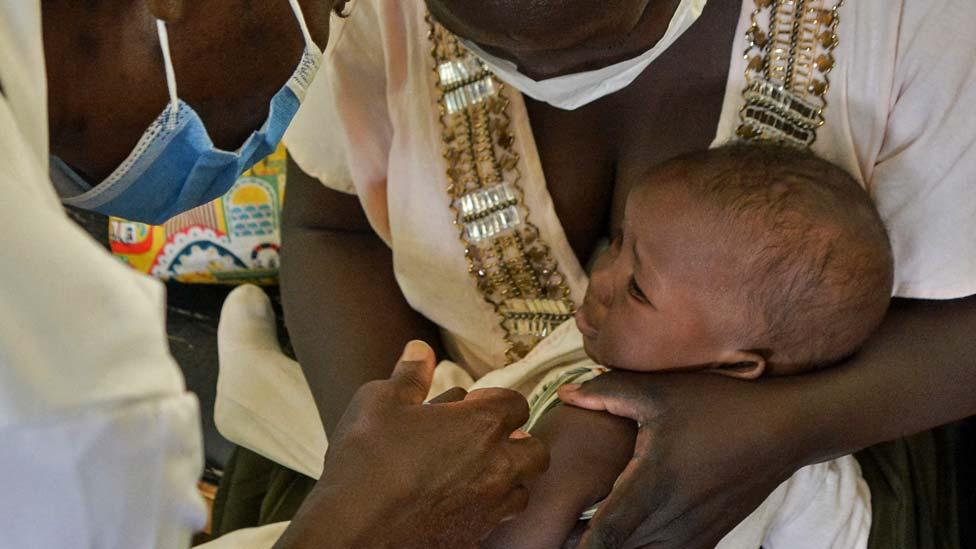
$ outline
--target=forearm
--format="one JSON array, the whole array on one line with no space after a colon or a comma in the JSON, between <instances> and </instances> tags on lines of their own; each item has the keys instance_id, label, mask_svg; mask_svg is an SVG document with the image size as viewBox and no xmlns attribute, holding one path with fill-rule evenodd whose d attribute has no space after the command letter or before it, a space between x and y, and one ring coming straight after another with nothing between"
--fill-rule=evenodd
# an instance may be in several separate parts
<instances>
[{"instance_id":1,"label":"forearm","mask_svg":"<svg viewBox=\"0 0 976 549\"><path fill-rule=\"evenodd\" d=\"M799 413L808 436L799 443L809 450L807 460L821 460L855 451L870 445L923 431L976 413L976 297L949 301L896 300L882 326L859 353L842 365L809 375L769 381L788 385L792 388L782 394L800 404Z\"/></svg>"},{"instance_id":2,"label":"forearm","mask_svg":"<svg viewBox=\"0 0 976 549\"><path fill-rule=\"evenodd\" d=\"M370 228L356 197L329 190L291 164L289 168L289 195L284 214L281 279L285 317L291 339L328 433L332 430L354 393L363 383L388 376L405 343L411 339L423 339L436 346L438 335L434 325L410 308L397 285L393 272L391 251Z\"/></svg>"},{"instance_id":3,"label":"forearm","mask_svg":"<svg viewBox=\"0 0 976 549\"><path fill-rule=\"evenodd\" d=\"M328 432L332 430L355 391L365 382L387 377L405 343L414 338L432 341L438 336L430 324L407 305L393 277L389 250L376 236L293 229L285 242L292 251L284 254L281 273L283 306L291 340Z\"/></svg>"}]
</instances>

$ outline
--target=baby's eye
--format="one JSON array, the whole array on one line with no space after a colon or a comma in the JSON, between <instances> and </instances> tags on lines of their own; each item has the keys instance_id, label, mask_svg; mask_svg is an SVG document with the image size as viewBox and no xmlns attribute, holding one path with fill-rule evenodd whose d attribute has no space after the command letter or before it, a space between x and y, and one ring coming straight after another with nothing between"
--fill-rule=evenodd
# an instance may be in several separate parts
<instances>
[{"instance_id":1,"label":"baby's eye","mask_svg":"<svg viewBox=\"0 0 976 549\"><path fill-rule=\"evenodd\" d=\"M637 284L635 279L632 275L628 284L628 291L632 297L642 303L649 304L650 302L647 297Z\"/></svg>"}]
</instances>

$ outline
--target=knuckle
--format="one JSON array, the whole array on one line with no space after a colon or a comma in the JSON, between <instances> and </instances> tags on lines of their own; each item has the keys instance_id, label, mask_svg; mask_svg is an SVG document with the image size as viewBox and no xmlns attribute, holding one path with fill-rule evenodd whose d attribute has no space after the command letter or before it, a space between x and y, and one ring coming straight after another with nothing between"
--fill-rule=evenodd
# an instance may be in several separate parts
<instances>
[{"instance_id":1,"label":"knuckle","mask_svg":"<svg viewBox=\"0 0 976 549\"><path fill-rule=\"evenodd\" d=\"M507 448L504 448L497 453L495 459L495 467L497 474L504 482L508 482L515 478L517 469L518 469L516 460L512 454Z\"/></svg>"},{"instance_id":2,"label":"knuckle","mask_svg":"<svg viewBox=\"0 0 976 549\"><path fill-rule=\"evenodd\" d=\"M530 412L530 408L526 399L520 394L513 391L508 391L505 396L506 405L515 413L519 423L523 423L528 420Z\"/></svg>"},{"instance_id":3,"label":"knuckle","mask_svg":"<svg viewBox=\"0 0 976 549\"><path fill-rule=\"evenodd\" d=\"M387 389L387 381L383 380L374 380L365 383L358 389L354 397L355 399L369 401L380 397Z\"/></svg>"},{"instance_id":4,"label":"knuckle","mask_svg":"<svg viewBox=\"0 0 976 549\"><path fill-rule=\"evenodd\" d=\"M504 417L492 405L480 406L479 412L474 417L474 427L478 432L488 434L494 434L501 430L504 424Z\"/></svg>"},{"instance_id":5,"label":"knuckle","mask_svg":"<svg viewBox=\"0 0 976 549\"><path fill-rule=\"evenodd\" d=\"M540 440L533 438L529 438L519 442L526 448L527 459L523 467L531 471L545 472L549 468L551 457L548 447Z\"/></svg>"},{"instance_id":6,"label":"knuckle","mask_svg":"<svg viewBox=\"0 0 976 549\"><path fill-rule=\"evenodd\" d=\"M592 541L592 547L603 549L607 549L623 547L628 537L624 535L619 530L612 525L601 525L593 528L590 533L590 538Z\"/></svg>"},{"instance_id":7,"label":"knuckle","mask_svg":"<svg viewBox=\"0 0 976 549\"><path fill-rule=\"evenodd\" d=\"M360 443L372 440L381 433L382 427L375 414L368 413L358 413L344 416L337 428L336 432L330 440L330 447L337 441L341 439L347 444L354 443Z\"/></svg>"},{"instance_id":8,"label":"knuckle","mask_svg":"<svg viewBox=\"0 0 976 549\"><path fill-rule=\"evenodd\" d=\"M516 468L515 461L510 453L503 449L495 452L486 469L485 474L488 483L504 492L510 490L514 483L516 476Z\"/></svg>"},{"instance_id":9,"label":"knuckle","mask_svg":"<svg viewBox=\"0 0 976 549\"><path fill-rule=\"evenodd\" d=\"M530 498L528 489L524 486L517 486L512 491L506 503L505 508L508 514L513 515L523 512L528 506L529 500Z\"/></svg>"},{"instance_id":10,"label":"knuckle","mask_svg":"<svg viewBox=\"0 0 976 549\"><path fill-rule=\"evenodd\" d=\"M522 424L529 418L529 405L525 398L517 392L507 389L484 389L477 397L482 401L484 414L491 417L486 419L491 422L496 429L501 429L505 427L511 427L512 423Z\"/></svg>"},{"instance_id":11,"label":"knuckle","mask_svg":"<svg viewBox=\"0 0 976 549\"><path fill-rule=\"evenodd\" d=\"M471 392L470 396L479 399L496 403L500 401L504 402L507 397L510 390L502 388L493 388L485 388L476 390Z\"/></svg>"},{"instance_id":12,"label":"knuckle","mask_svg":"<svg viewBox=\"0 0 976 549\"><path fill-rule=\"evenodd\" d=\"M406 374L397 379L400 383L398 385L398 394L405 395L412 393L422 393L426 395L428 388L424 382L416 376L412 374Z\"/></svg>"}]
</instances>

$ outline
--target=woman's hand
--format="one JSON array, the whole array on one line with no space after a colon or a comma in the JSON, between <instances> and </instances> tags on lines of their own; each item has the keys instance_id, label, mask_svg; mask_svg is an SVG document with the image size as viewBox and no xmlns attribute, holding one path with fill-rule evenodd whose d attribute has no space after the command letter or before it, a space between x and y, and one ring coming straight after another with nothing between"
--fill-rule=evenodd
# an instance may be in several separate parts
<instances>
[{"instance_id":1,"label":"woman's hand","mask_svg":"<svg viewBox=\"0 0 976 549\"><path fill-rule=\"evenodd\" d=\"M426 344L416 341L409 343L389 380L370 382L358 391L330 439L323 474L277 547L474 547L501 522L523 510L527 503L526 482L541 474L548 467L548 452L541 442L517 430L528 418L528 406L523 396L510 390L494 389L454 395L461 400L424 405L434 370L434 354Z\"/></svg>"},{"instance_id":2,"label":"woman's hand","mask_svg":"<svg viewBox=\"0 0 976 549\"><path fill-rule=\"evenodd\" d=\"M581 386L568 384L559 390L559 397L566 403L593 410L602 410L640 423L634 455L609 496L586 529L579 546L587 549L631 546L676 549L714 548L724 535L751 513L776 487L802 465L791 425L794 420L788 389L768 387L771 382L782 386L780 379L749 383L709 374L643 374L612 371Z\"/></svg>"}]
</instances>

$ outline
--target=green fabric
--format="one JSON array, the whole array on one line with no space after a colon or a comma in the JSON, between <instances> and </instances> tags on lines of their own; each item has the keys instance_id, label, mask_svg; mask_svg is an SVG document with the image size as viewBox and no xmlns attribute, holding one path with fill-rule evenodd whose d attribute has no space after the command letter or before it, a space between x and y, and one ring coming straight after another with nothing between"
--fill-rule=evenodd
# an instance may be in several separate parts
<instances>
[{"instance_id":1,"label":"green fabric","mask_svg":"<svg viewBox=\"0 0 976 549\"><path fill-rule=\"evenodd\" d=\"M959 489L968 490L973 487L960 487L957 462L960 457L960 429L958 425L951 425L910 437L874 446L856 454L871 493L872 521L869 549L958 549L962 547L959 537Z\"/></svg>"},{"instance_id":2,"label":"green fabric","mask_svg":"<svg viewBox=\"0 0 976 549\"><path fill-rule=\"evenodd\" d=\"M242 447L236 447L225 467L214 503L212 523L212 532L215 537L240 529L270 524L291 519L315 483L314 479L288 469Z\"/></svg>"}]
</instances>

